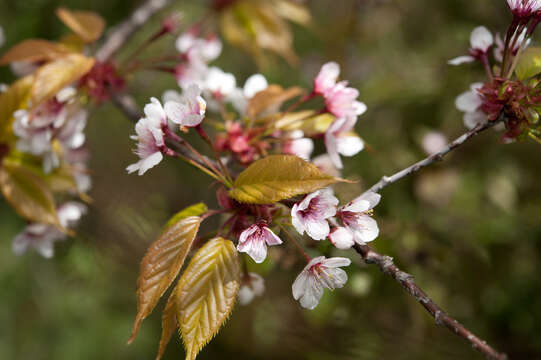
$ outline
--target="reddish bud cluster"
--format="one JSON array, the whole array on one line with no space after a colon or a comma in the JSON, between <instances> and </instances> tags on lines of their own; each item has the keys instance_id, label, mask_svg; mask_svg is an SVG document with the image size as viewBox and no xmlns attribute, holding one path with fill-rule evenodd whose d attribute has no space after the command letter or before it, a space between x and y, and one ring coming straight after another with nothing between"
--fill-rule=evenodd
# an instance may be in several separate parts
<instances>
[{"instance_id":1,"label":"reddish bud cluster","mask_svg":"<svg viewBox=\"0 0 541 360\"><path fill-rule=\"evenodd\" d=\"M214 144L216 150L222 152L230 151L237 159L241 164L248 165L257 159L260 155L264 154L266 149L270 147L268 143L269 142L256 140L256 137L261 134L262 130L257 128L244 129L240 123L236 122L226 124L227 132L216 135Z\"/></svg>"},{"instance_id":2,"label":"reddish bud cluster","mask_svg":"<svg viewBox=\"0 0 541 360\"><path fill-rule=\"evenodd\" d=\"M118 75L117 70L113 63L109 62L96 62L90 72L81 78L79 81L78 87L87 89L89 95L98 103L111 99L112 93L122 90L125 84L124 79Z\"/></svg>"}]
</instances>

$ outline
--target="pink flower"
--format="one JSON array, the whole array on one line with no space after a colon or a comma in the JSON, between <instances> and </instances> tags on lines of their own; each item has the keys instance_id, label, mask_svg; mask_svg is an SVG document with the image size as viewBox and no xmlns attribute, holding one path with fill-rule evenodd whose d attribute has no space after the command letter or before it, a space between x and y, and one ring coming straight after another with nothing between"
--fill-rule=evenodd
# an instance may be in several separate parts
<instances>
[{"instance_id":1,"label":"pink flower","mask_svg":"<svg viewBox=\"0 0 541 360\"><path fill-rule=\"evenodd\" d=\"M314 149L314 145L313 140L309 138L305 138L302 130L298 130L293 132L289 134L290 139L285 141L282 150L283 154L288 154L295 155L307 161L309 161L311 155Z\"/></svg>"},{"instance_id":2,"label":"pink flower","mask_svg":"<svg viewBox=\"0 0 541 360\"><path fill-rule=\"evenodd\" d=\"M17 255L21 255L26 252L28 248L33 248L41 255L46 258L51 258L54 254L54 242L63 240L68 236L53 226L48 224L36 223L30 223L24 230L24 231L15 237L12 244L12 250ZM76 202L68 202L57 208L57 215L60 223L63 227L67 228L76 226L82 216L86 211L86 206Z\"/></svg>"},{"instance_id":3,"label":"pink flower","mask_svg":"<svg viewBox=\"0 0 541 360\"><path fill-rule=\"evenodd\" d=\"M332 290L343 287L348 279L346 272L339 267L348 266L352 263L349 259L340 257L327 258L321 256L311 260L297 277L292 286L292 292L295 300L299 300L302 307L312 310L317 306L323 294L325 288Z\"/></svg>"},{"instance_id":4,"label":"pink flower","mask_svg":"<svg viewBox=\"0 0 541 360\"><path fill-rule=\"evenodd\" d=\"M363 114L366 110L366 105L363 103L356 100L359 95L359 91L353 88L347 87L347 82L343 81L338 83L330 89L324 94L326 107L329 112L337 117L354 117Z\"/></svg>"},{"instance_id":5,"label":"pink flower","mask_svg":"<svg viewBox=\"0 0 541 360\"><path fill-rule=\"evenodd\" d=\"M493 34L484 26L480 26L475 28L472 32L470 36L470 44L471 46L469 50L470 55L460 56L456 58L449 60L447 64L454 65L460 65L460 64L473 62L478 59L482 57L487 55L494 42Z\"/></svg>"},{"instance_id":6,"label":"pink flower","mask_svg":"<svg viewBox=\"0 0 541 360\"><path fill-rule=\"evenodd\" d=\"M260 275L251 272L246 275L242 281L242 284L239 290L238 297L239 304L243 306L247 305L253 301L256 296L262 296L265 289L264 280Z\"/></svg>"},{"instance_id":7,"label":"pink flower","mask_svg":"<svg viewBox=\"0 0 541 360\"><path fill-rule=\"evenodd\" d=\"M346 205L337 212L337 216L341 221L344 227L338 227L332 231L329 237L331 242L338 248L342 249L346 249L354 245L354 243L362 244L375 240L379 234L379 229L376 221L371 216L372 210L379 202L382 196L378 194L370 191L363 194Z\"/></svg>"},{"instance_id":8,"label":"pink flower","mask_svg":"<svg viewBox=\"0 0 541 360\"><path fill-rule=\"evenodd\" d=\"M250 226L241 233L237 247L237 251L246 253L257 263L261 263L265 260L267 253L267 245L270 246L278 245L282 244L281 239L270 230L263 222L259 222Z\"/></svg>"},{"instance_id":9,"label":"pink flower","mask_svg":"<svg viewBox=\"0 0 541 360\"><path fill-rule=\"evenodd\" d=\"M138 175L142 175L148 170L158 164L163 158L162 151L165 146L164 136L162 127L167 125L167 116L159 101L155 98L151 98L151 103L147 104L144 109L146 117L139 120L135 127L136 135L131 136L132 140L138 140L137 147L134 152L141 160L127 167L128 174L138 171Z\"/></svg>"},{"instance_id":10,"label":"pink flower","mask_svg":"<svg viewBox=\"0 0 541 360\"><path fill-rule=\"evenodd\" d=\"M342 162L340 158L340 154L348 157L353 156L364 149L364 142L354 133L352 131L357 120L357 117L349 117L345 118L339 118L335 120L327 130L325 134L325 143L327 150L327 152L335 167L341 169L343 166Z\"/></svg>"},{"instance_id":11,"label":"pink flower","mask_svg":"<svg viewBox=\"0 0 541 360\"><path fill-rule=\"evenodd\" d=\"M322 95L325 95L325 93L335 86L340 72L340 66L335 62L328 62L322 66L320 71L314 80L314 93Z\"/></svg>"},{"instance_id":12,"label":"pink flower","mask_svg":"<svg viewBox=\"0 0 541 360\"><path fill-rule=\"evenodd\" d=\"M177 101L170 100L165 103L164 109L170 121L185 127L194 127L200 124L205 116L206 108L206 102L201 96L201 90L198 85L192 84L182 94Z\"/></svg>"},{"instance_id":13,"label":"pink flower","mask_svg":"<svg viewBox=\"0 0 541 360\"><path fill-rule=\"evenodd\" d=\"M308 195L300 202L294 205L291 211L292 223L296 230L302 235L305 231L309 236L315 240L323 240L328 236L330 229L327 219L336 214L336 207L338 203L338 199L334 196L331 189L326 188L314 192Z\"/></svg>"},{"instance_id":14,"label":"pink flower","mask_svg":"<svg viewBox=\"0 0 541 360\"><path fill-rule=\"evenodd\" d=\"M523 18L527 18L531 16L539 10L541 9L541 0L507 0L508 5L511 11L516 17Z\"/></svg>"}]
</instances>

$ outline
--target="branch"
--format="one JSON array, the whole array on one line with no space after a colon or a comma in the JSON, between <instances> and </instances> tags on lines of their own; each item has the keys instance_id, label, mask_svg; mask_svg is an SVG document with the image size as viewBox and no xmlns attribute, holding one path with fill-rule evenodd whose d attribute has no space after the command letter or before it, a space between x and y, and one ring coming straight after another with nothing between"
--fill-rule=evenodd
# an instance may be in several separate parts
<instances>
[{"instance_id":1,"label":"branch","mask_svg":"<svg viewBox=\"0 0 541 360\"><path fill-rule=\"evenodd\" d=\"M373 185L368 191L378 192L387 186L397 181L418 171L423 168L443 159L448 153L464 144L466 142L478 134L490 128L503 121L503 112L496 121L488 121L484 124L480 124L473 129L467 132L452 142L447 145L444 149L437 153L433 154L422 160L390 176L383 176L380 181Z\"/></svg>"},{"instance_id":2,"label":"branch","mask_svg":"<svg viewBox=\"0 0 541 360\"><path fill-rule=\"evenodd\" d=\"M378 265L381 271L385 274L390 276L394 279L429 312L434 319L437 325L441 325L446 327L458 336L462 337L471 344L474 349L482 353L487 359L498 360L502 360L507 359L507 355L500 353L470 331L440 308L413 280L413 276L400 270L394 263L392 258L378 253L367 245L361 245L357 244L353 247L361 256L366 263Z\"/></svg>"},{"instance_id":3,"label":"branch","mask_svg":"<svg viewBox=\"0 0 541 360\"><path fill-rule=\"evenodd\" d=\"M114 28L98 51L95 56L97 60L102 62L108 60L127 42L136 31L141 27L156 13L164 8L172 2L171 0L147 0L139 7L134 11L130 18Z\"/></svg>"}]
</instances>

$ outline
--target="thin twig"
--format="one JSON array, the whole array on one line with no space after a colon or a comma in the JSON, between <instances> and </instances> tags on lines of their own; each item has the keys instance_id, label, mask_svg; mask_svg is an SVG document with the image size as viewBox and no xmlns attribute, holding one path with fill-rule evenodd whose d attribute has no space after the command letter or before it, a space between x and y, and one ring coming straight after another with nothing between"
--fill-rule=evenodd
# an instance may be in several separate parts
<instances>
[{"instance_id":1,"label":"thin twig","mask_svg":"<svg viewBox=\"0 0 541 360\"><path fill-rule=\"evenodd\" d=\"M458 336L462 337L471 344L474 349L482 353L486 358L496 360L502 360L507 359L507 355L500 353L470 331L440 308L413 280L413 276L400 270L394 263L391 257L380 254L367 245L361 245L357 244L353 247L361 256L367 264L373 264L377 265L383 273L390 276L394 279L429 312L434 319L437 325L441 325L446 327Z\"/></svg>"},{"instance_id":2,"label":"thin twig","mask_svg":"<svg viewBox=\"0 0 541 360\"><path fill-rule=\"evenodd\" d=\"M484 124L480 124L473 129L465 133L450 143L442 150L396 173L391 176L384 176L375 184L368 191L378 192L387 186L424 168L434 163L442 160L448 153L464 144L466 142L478 134L494 126L503 120L503 115L501 115L499 119L495 121L488 121Z\"/></svg>"},{"instance_id":3,"label":"thin twig","mask_svg":"<svg viewBox=\"0 0 541 360\"><path fill-rule=\"evenodd\" d=\"M172 0L147 0L133 12L129 19L125 21L113 29L107 37L105 41L96 54L96 59L103 62L108 60L118 51L122 48L135 32L147 22L153 15L172 3Z\"/></svg>"}]
</instances>

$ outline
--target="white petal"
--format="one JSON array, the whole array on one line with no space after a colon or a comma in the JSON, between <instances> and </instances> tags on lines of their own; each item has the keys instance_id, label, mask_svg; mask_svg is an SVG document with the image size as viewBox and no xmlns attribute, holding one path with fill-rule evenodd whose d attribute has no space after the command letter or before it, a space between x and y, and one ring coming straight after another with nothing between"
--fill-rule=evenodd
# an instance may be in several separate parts
<instances>
[{"instance_id":1,"label":"white petal","mask_svg":"<svg viewBox=\"0 0 541 360\"><path fill-rule=\"evenodd\" d=\"M381 195L377 193L371 191L367 191L346 205L343 209L343 211L347 211L352 212L359 213L367 211L375 207L379 203L381 199Z\"/></svg>"},{"instance_id":2,"label":"white petal","mask_svg":"<svg viewBox=\"0 0 541 360\"><path fill-rule=\"evenodd\" d=\"M146 117L150 119L154 122L159 124L164 122L166 118L166 115L162 106L158 99L157 99L153 97L151 99L151 103L145 105L144 110Z\"/></svg>"},{"instance_id":3,"label":"white petal","mask_svg":"<svg viewBox=\"0 0 541 360\"><path fill-rule=\"evenodd\" d=\"M257 93L264 90L268 87L268 83L265 77L261 74L254 74L247 79L244 86L243 91L244 96L249 99L253 97Z\"/></svg>"},{"instance_id":4,"label":"white petal","mask_svg":"<svg viewBox=\"0 0 541 360\"><path fill-rule=\"evenodd\" d=\"M469 112L465 113L463 117L464 125L470 130L474 128L478 125L487 122L488 120L487 116L481 111L477 111L473 112Z\"/></svg>"},{"instance_id":5,"label":"white petal","mask_svg":"<svg viewBox=\"0 0 541 360\"><path fill-rule=\"evenodd\" d=\"M54 254L54 248L53 241L47 239L43 239L43 240L38 241L34 246L37 252L46 258L52 258Z\"/></svg>"},{"instance_id":6,"label":"white petal","mask_svg":"<svg viewBox=\"0 0 541 360\"><path fill-rule=\"evenodd\" d=\"M354 231L355 239L356 243L365 243L370 242L374 240L378 237L379 233L379 229L376 221L372 217L364 215L360 215L357 221L357 226Z\"/></svg>"},{"instance_id":7,"label":"white petal","mask_svg":"<svg viewBox=\"0 0 541 360\"><path fill-rule=\"evenodd\" d=\"M471 56L467 55L469 56L460 56L452 59L447 62L449 63L447 64L456 66L459 65L466 63L470 63L475 61L475 58Z\"/></svg>"},{"instance_id":8,"label":"white petal","mask_svg":"<svg viewBox=\"0 0 541 360\"><path fill-rule=\"evenodd\" d=\"M494 41L493 35L487 28L483 26L479 26L474 29L471 34L470 39L471 48L480 50L484 52L487 52L489 48L493 45Z\"/></svg>"},{"instance_id":9,"label":"white petal","mask_svg":"<svg viewBox=\"0 0 541 360\"><path fill-rule=\"evenodd\" d=\"M337 137L337 151L344 156L350 157L355 155L364 149L364 143L360 137L351 135L347 135L345 136L341 136Z\"/></svg>"},{"instance_id":10,"label":"white petal","mask_svg":"<svg viewBox=\"0 0 541 360\"><path fill-rule=\"evenodd\" d=\"M314 240L324 240L328 235L330 231L329 225L327 221L318 219L316 220L309 219L305 219L305 223L304 223L307 234Z\"/></svg>"},{"instance_id":11,"label":"white petal","mask_svg":"<svg viewBox=\"0 0 541 360\"><path fill-rule=\"evenodd\" d=\"M461 94L456 98L455 103L457 109L464 112L475 112L482 104L482 100L478 93L472 91L468 91Z\"/></svg>"},{"instance_id":12,"label":"white petal","mask_svg":"<svg viewBox=\"0 0 541 360\"><path fill-rule=\"evenodd\" d=\"M265 241L268 246L271 246L278 245L282 244L282 240L271 230L267 227L264 227L263 230L265 234Z\"/></svg>"},{"instance_id":13,"label":"white petal","mask_svg":"<svg viewBox=\"0 0 541 360\"><path fill-rule=\"evenodd\" d=\"M325 136L325 143L327 152L334 166L338 169L342 169L343 165L338 152L338 146L336 137L331 133L328 130Z\"/></svg>"},{"instance_id":14,"label":"white petal","mask_svg":"<svg viewBox=\"0 0 541 360\"><path fill-rule=\"evenodd\" d=\"M351 248L355 243L353 239L353 233L348 229L343 227L339 227L332 230L329 235L329 238L331 242L336 248L345 250Z\"/></svg>"},{"instance_id":15,"label":"white petal","mask_svg":"<svg viewBox=\"0 0 541 360\"><path fill-rule=\"evenodd\" d=\"M293 284L292 285L292 293L295 300L299 300L299 299L305 292L308 285L308 274L307 272L303 270L297 277Z\"/></svg>"},{"instance_id":16,"label":"white petal","mask_svg":"<svg viewBox=\"0 0 541 360\"><path fill-rule=\"evenodd\" d=\"M334 268L348 266L351 264L351 260L347 258L341 257L331 257L333 258L326 259L322 261L323 266L330 268Z\"/></svg>"}]
</instances>

